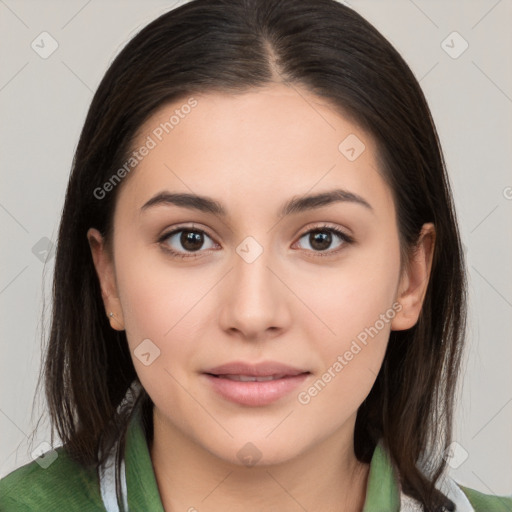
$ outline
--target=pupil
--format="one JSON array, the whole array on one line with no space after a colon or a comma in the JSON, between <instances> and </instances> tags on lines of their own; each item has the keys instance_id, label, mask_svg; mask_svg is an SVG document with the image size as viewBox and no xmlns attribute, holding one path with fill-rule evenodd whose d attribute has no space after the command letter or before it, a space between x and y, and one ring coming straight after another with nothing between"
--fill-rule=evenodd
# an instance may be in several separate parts
<instances>
[{"instance_id":1,"label":"pupil","mask_svg":"<svg viewBox=\"0 0 512 512\"><path fill-rule=\"evenodd\" d=\"M180 241L183 247L188 250L193 251L200 249L203 243L203 237L201 233L188 231L184 231L180 237Z\"/></svg>"},{"instance_id":2,"label":"pupil","mask_svg":"<svg viewBox=\"0 0 512 512\"><path fill-rule=\"evenodd\" d=\"M312 232L310 236L310 242L312 247L319 250L323 250L327 249L330 245L332 236L331 233L321 232Z\"/></svg>"}]
</instances>

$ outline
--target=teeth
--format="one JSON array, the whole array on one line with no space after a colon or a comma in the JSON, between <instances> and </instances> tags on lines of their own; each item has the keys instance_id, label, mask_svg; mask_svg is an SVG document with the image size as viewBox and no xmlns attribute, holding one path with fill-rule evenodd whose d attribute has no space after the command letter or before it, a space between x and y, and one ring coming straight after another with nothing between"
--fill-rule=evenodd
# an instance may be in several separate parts
<instances>
[{"instance_id":1,"label":"teeth","mask_svg":"<svg viewBox=\"0 0 512 512\"><path fill-rule=\"evenodd\" d=\"M221 377L231 380L246 382L259 382L275 380L280 379L284 377L284 375L266 376L259 376L237 375L218 375Z\"/></svg>"}]
</instances>

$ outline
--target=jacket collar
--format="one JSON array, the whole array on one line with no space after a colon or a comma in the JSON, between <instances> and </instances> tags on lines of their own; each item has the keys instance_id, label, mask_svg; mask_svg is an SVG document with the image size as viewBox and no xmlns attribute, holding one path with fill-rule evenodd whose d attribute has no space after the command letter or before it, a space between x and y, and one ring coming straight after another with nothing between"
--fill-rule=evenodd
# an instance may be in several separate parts
<instances>
[{"instance_id":1,"label":"jacket collar","mask_svg":"<svg viewBox=\"0 0 512 512\"><path fill-rule=\"evenodd\" d=\"M365 503L363 508L363 512L380 512L384 511L395 512L399 512L400 508L400 499L401 495L399 483L396 472L391 462L389 455L385 449L381 440L376 446L370 464L370 470L368 478Z\"/></svg>"}]
</instances>

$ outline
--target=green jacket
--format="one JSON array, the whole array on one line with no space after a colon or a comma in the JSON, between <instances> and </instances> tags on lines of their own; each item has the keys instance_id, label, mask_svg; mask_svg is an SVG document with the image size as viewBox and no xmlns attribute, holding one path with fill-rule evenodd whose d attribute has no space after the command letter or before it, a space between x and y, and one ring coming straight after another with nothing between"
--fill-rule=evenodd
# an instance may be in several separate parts
<instances>
[{"instance_id":1,"label":"green jacket","mask_svg":"<svg viewBox=\"0 0 512 512\"><path fill-rule=\"evenodd\" d=\"M106 511L97 472L86 470L68 456L62 446L53 451L48 452L40 458L19 468L0 480L0 512L59 511L71 512ZM127 430L125 460L125 467L128 508L131 512L164 512L160 498L139 410L133 417ZM378 512L421 511L416 502L402 493L394 470L383 446L379 443L374 452L371 462L365 503L363 512ZM451 482L455 488L450 496L457 504L457 512L512 512L512 498L487 495ZM196 510L202 510L199 503Z\"/></svg>"}]
</instances>

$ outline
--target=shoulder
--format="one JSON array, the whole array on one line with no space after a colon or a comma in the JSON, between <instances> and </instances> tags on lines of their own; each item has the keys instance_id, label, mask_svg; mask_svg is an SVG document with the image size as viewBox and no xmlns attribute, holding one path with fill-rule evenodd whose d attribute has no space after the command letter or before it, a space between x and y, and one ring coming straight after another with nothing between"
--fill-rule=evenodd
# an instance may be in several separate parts
<instances>
[{"instance_id":1,"label":"shoulder","mask_svg":"<svg viewBox=\"0 0 512 512\"><path fill-rule=\"evenodd\" d=\"M482 493L474 489L469 488L459 484L457 484L468 499L472 506L475 512L512 512L512 496L500 496Z\"/></svg>"},{"instance_id":2,"label":"shoulder","mask_svg":"<svg viewBox=\"0 0 512 512\"><path fill-rule=\"evenodd\" d=\"M490 494L486 494L465 486L455 480L447 474L437 481L436 487L455 503L457 512L512 512L512 497L500 496Z\"/></svg>"},{"instance_id":3,"label":"shoulder","mask_svg":"<svg viewBox=\"0 0 512 512\"><path fill-rule=\"evenodd\" d=\"M436 482L436 488L451 500L455 506L455 512L512 512L512 497L504 496L499 496L491 494L486 494L462 485L446 474L445 476ZM406 512L418 512L423 511L423 506L415 499L407 495L400 491L400 505L399 510Z\"/></svg>"},{"instance_id":4,"label":"shoulder","mask_svg":"<svg viewBox=\"0 0 512 512\"><path fill-rule=\"evenodd\" d=\"M15 470L0 480L0 512L26 512L36 510L65 510L70 512L87 510L96 511L104 511L96 472L85 468L71 458L62 446L46 453L37 459Z\"/></svg>"}]
</instances>

